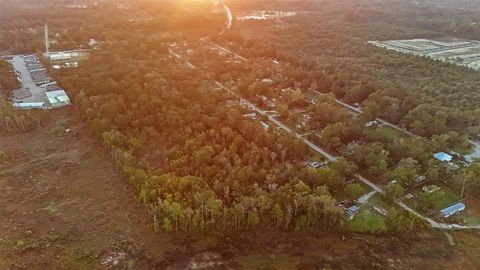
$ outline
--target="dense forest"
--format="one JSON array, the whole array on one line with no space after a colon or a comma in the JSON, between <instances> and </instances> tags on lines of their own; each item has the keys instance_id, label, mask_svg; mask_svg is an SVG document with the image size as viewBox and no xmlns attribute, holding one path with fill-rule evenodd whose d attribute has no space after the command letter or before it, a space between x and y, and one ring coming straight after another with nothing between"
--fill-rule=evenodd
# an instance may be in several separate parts
<instances>
[{"instance_id":1,"label":"dense forest","mask_svg":"<svg viewBox=\"0 0 480 270\"><path fill-rule=\"evenodd\" d=\"M242 109L228 107L225 101L233 98L228 94L214 90L207 78L175 61L167 53L166 45L153 42L146 42L157 46L133 49L137 42L110 43L108 50L94 52L89 60L83 63L79 71L62 75L61 85L75 95L75 100L93 131L102 141L106 149L110 151L118 166L130 183L139 189L139 200L146 205L151 213L156 228L162 227L165 231L232 230L251 229L257 227L298 230L312 228L343 229L343 212L331 194L340 191L346 183L351 180L356 169L351 162L341 159L327 167L316 169L307 167L304 162L310 155L304 144L295 138L264 130L261 125L243 117ZM392 224L391 230L412 229L409 217L405 216L405 224Z\"/></svg>"}]
</instances>

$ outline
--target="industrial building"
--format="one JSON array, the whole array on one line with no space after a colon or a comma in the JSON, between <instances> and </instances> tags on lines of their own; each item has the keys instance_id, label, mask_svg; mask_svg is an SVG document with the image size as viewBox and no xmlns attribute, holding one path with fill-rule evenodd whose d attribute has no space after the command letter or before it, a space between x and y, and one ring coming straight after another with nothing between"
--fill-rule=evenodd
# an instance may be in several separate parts
<instances>
[{"instance_id":1,"label":"industrial building","mask_svg":"<svg viewBox=\"0 0 480 270\"><path fill-rule=\"evenodd\" d=\"M46 96L51 108L58 108L70 105L70 100L68 96L64 90L54 90L56 91L46 92Z\"/></svg>"}]
</instances>

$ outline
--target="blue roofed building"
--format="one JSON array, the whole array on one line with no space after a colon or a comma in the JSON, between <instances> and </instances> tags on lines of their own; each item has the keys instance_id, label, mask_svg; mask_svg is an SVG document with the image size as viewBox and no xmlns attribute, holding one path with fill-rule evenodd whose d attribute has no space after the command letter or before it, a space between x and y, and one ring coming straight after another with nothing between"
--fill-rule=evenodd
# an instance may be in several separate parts
<instances>
[{"instance_id":1,"label":"blue roofed building","mask_svg":"<svg viewBox=\"0 0 480 270\"><path fill-rule=\"evenodd\" d=\"M441 210L440 211L441 216L445 218L447 218L451 216L461 212L465 210L466 206L462 203L457 203Z\"/></svg>"},{"instance_id":2,"label":"blue roofed building","mask_svg":"<svg viewBox=\"0 0 480 270\"><path fill-rule=\"evenodd\" d=\"M347 214L353 217L359 210L359 207L355 205L352 206L346 209Z\"/></svg>"},{"instance_id":3,"label":"blue roofed building","mask_svg":"<svg viewBox=\"0 0 480 270\"><path fill-rule=\"evenodd\" d=\"M436 159L442 162L451 162L453 159L454 158L450 155L444 152L438 152L433 155L435 159Z\"/></svg>"}]
</instances>

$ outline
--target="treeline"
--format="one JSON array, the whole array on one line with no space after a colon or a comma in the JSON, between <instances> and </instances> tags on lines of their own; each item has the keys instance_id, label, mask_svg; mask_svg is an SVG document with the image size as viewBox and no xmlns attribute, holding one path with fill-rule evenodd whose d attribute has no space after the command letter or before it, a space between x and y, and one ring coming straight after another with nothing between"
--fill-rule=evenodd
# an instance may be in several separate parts
<instances>
[{"instance_id":1,"label":"treeline","mask_svg":"<svg viewBox=\"0 0 480 270\"><path fill-rule=\"evenodd\" d=\"M20 85L14 73L12 65L8 62L3 60L0 60L0 95L9 96L10 94L14 89L19 89Z\"/></svg>"},{"instance_id":2,"label":"treeline","mask_svg":"<svg viewBox=\"0 0 480 270\"><path fill-rule=\"evenodd\" d=\"M42 110L21 110L14 108L9 104L4 101L2 101L0 96L0 133L4 132L11 133L26 132L41 127L48 119L48 111Z\"/></svg>"}]
</instances>

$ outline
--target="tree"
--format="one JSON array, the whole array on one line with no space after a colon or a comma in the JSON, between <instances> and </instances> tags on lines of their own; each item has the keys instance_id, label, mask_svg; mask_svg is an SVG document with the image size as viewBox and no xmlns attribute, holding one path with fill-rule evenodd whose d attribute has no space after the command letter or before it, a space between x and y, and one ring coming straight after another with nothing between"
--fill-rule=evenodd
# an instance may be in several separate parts
<instances>
[{"instance_id":1,"label":"tree","mask_svg":"<svg viewBox=\"0 0 480 270\"><path fill-rule=\"evenodd\" d=\"M388 183L385 189L386 196L392 200L395 201L400 198L403 197L405 189L396 181L392 181Z\"/></svg>"},{"instance_id":2,"label":"tree","mask_svg":"<svg viewBox=\"0 0 480 270\"><path fill-rule=\"evenodd\" d=\"M367 192L365 190L360 184L356 183L349 183L345 188L345 192L348 194L349 198L356 200L357 199L361 196Z\"/></svg>"},{"instance_id":3,"label":"tree","mask_svg":"<svg viewBox=\"0 0 480 270\"><path fill-rule=\"evenodd\" d=\"M418 161L417 161L410 157L406 158L402 158L400 162L397 165L394 170L389 173L389 177L391 180L395 180L399 182L402 186L407 186L412 184L412 182L417 175L417 171L419 168Z\"/></svg>"},{"instance_id":4,"label":"tree","mask_svg":"<svg viewBox=\"0 0 480 270\"><path fill-rule=\"evenodd\" d=\"M163 228L166 232L170 232L174 229L173 228L171 221L168 217L165 217L163 220Z\"/></svg>"},{"instance_id":5,"label":"tree","mask_svg":"<svg viewBox=\"0 0 480 270\"><path fill-rule=\"evenodd\" d=\"M461 171L462 172L458 174L455 179L457 183L457 184L460 188L460 197L462 198L473 189L475 188L477 191L480 187L480 162L476 161L471 164L465 169Z\"/></svg>"}]
</instances>

